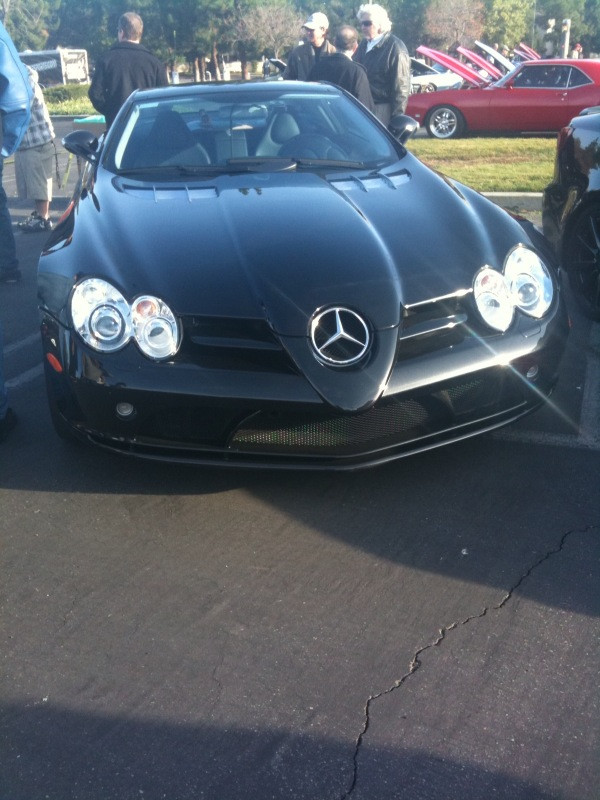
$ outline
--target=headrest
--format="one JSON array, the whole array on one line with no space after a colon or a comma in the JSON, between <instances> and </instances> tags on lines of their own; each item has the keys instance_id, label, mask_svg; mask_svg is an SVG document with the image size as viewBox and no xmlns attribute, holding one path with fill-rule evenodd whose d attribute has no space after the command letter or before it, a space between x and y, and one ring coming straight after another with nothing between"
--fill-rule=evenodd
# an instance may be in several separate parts
<instances>
[{"instance_id":1,"label":"headrest","mask_svg":"<svg viewBox=\"0 0 600 800\"><path fill-rule=\"evenodd\" d=\"M280 144L286 142L290 139L300 134L300 130L296 121L292 115L286 112L281 112L274 119L271 131L271 137L273 141Z\"/></svg>"}]
</instances>

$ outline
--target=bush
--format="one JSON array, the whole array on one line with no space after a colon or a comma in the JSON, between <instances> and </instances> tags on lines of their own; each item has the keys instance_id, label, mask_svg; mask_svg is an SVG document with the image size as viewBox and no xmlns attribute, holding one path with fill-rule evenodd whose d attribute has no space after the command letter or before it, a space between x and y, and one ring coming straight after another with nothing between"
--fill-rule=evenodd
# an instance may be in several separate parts
<instances>
[{"instance_id":1,"label":"bush","mask_svg":"<svg viewBox=\"0 0 600 800\"><path fill-rule=\"evenodd\" d=\"M44 97L50 114L62 115L86 115L96 113L88 97L89 84L68 84L48 87L43 90Z\"/></svg>"}]
</instances>

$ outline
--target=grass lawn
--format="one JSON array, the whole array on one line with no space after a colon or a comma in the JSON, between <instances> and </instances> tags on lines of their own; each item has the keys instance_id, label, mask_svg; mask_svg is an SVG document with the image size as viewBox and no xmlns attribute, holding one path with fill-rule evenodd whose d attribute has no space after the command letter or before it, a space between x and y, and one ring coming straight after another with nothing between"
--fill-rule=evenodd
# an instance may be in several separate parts
<instances>
[{"instance_id":1,"label":"grass lawn","mask_svg":"<svg viewBox=\"0 0 600 800\"><path fill-rule=\"evenodd\" d=\"M550 136L545 138L523 137L500 138L488 137L469 137L462 139L438 140L431 138L416 138L409 141L407 147L427 165L482 192L541 192L552 178L556 143L556 137Z\"/></svg>"}]
</instances>

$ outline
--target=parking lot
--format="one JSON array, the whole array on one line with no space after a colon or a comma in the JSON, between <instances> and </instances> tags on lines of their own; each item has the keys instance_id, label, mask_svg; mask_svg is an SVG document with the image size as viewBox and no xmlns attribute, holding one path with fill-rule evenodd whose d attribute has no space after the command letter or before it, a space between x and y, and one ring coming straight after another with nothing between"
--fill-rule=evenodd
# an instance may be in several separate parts
<instances>
[{"instance_id":1,"label":"parking lot","mask_svg":"<svg viewBox=\"0 0 600 800\"><path fill-rule=\"evenodd\" d=\"M36 308L36 266L44 235L16 233L24 281L0 287L0 313L5 335L5 364L12 404L21 423L0 452L0 501L2 505L2 759L0 796L9 800L186 800L235 798L478 800L596 800L599 786L598 658L600 486L600 329L572 308L572 330L557 389L546 408L501 431L371 470L348 474L303 474L191 468L138 461L64 443L53 433L45 401ZM31 210L14 197L7 170L6 187L15 223ZM69 182L53 204L54 216L65 207L77 166L72 162Z\"/></svg>"}]
</instances>

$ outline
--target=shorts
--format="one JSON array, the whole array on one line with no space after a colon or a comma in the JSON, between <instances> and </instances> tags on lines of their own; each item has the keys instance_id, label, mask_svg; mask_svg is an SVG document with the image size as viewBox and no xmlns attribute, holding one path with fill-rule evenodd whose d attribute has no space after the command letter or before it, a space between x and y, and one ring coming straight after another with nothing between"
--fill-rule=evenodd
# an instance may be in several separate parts
<instances>
[{"instance_id":1,"label":"shorts","mask_svg":"<svg viewBox=\"0 0 600 800\"><path fill-rule=\"evenodd\" d=\"M52 183L54 148L53 142L48 142L43 145L16 151L14 159L15 175L18 195L19 199L26 199L46 201L52 201Z\"/></svg>"}]
</instances>

